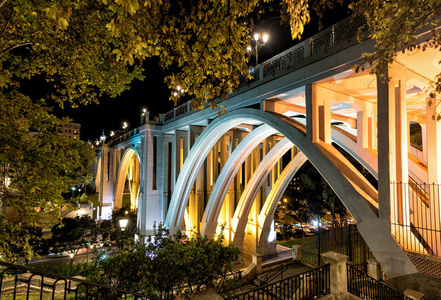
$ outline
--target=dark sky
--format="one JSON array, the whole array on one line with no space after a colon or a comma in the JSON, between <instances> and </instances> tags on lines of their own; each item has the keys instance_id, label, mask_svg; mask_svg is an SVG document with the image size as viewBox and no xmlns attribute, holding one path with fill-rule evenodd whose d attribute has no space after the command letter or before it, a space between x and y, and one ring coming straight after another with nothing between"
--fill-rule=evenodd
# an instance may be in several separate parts
<instances>
[{"instance_id":1,"label":"dark sky","mask_svg":"<svg viewBox=\"0 0 441 300\"><path fill-rule=\"evenodd\" d=\"M163 82L164 74L158 65L156 59L150 59L144 64L145 70L144 74L146 78L143 82L135 81L131 84L131 89L122 93L122 95L114 99L108 98L102 98L99 105L89 105L74 109L66 109L63 111L56 109L56 114L60 116L68 116L75 122L81 124L81 139L86 141L89 140L93 141L99 138L103 131L108 136L111 130L120 130L124 121L128 122L130 130L140 125L140 117L143 107L147 108L153 115L166 112L173 109L173 103L168 100L170 93ZM281 52L298 43L298 40L292 41L289 29L285 26L281 26L278 18L269 18L255 23L260 29L268 33L270 37L266 45L259 50L259 63ZM347 8L335 8L333 13L325 14L324 25L325 28L333 24L347 15ZM308 38L318 31L318 24L314 16L309 25L305 26L304 38ZM249 61L254 64L254 56Z\"/></svg>"}]
</instances>

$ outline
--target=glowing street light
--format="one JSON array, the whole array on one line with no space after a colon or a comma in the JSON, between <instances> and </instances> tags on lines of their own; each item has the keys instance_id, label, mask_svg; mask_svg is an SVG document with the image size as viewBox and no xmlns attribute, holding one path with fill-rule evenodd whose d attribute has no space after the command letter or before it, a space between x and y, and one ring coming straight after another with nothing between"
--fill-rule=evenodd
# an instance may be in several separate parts
<instances>
[{"instance_id":1,"label":"glowing street light","mask_svg":"<svg viewBox=\"0 0 441 300\"><path fill-rule=\"evenodd\" d=\"M124 244L125 230L127 226L128 222L128 219L122 218L124 219L120 219L119 222L121 228L122 234L122 248L124 248Z\"/></svg>"},{"instance_id":2,"label":"glowing street light","mask_svg":"<svg viewBox=\"0 0 441 300\"><path fill-rule=\"evenodd\" d=\"M123 130L127 130L128 126L128 123L127 122L123 122L123 127L122 125Z\"/></svg>"},{"instance_id":3,"label":"glowing street light","mask_svg":"<svg viewBox=\"0 0 441 300\"><path fill-rule=\"evenodd\" d=\"M265 45L269 39L269 35L268 34L264 32L262 35L259 33L255 33L253 37L254 38L255 48L256 66L258 65L258 48ZM248 45L247 50L248 52L252 51L252 47Z\"/></svg>"},{"instance_id":4,"label":"glowing street light","mask_svg":"<svg viewBox=\"0 0 441 300\"><path fill-rule=\"evenodd\" d=\"M128 219L120 219L119 222L121 229L122 232L124 232L126 228L128 223Z\"/></svg>"}]
</instances>

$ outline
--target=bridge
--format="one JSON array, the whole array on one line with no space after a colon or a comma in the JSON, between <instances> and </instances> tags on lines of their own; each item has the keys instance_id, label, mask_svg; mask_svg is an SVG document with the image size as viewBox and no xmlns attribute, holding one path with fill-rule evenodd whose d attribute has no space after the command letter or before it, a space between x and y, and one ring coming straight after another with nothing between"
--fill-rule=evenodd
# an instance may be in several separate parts
<instances>
[{"instance_id":1,"label":"bridge","mask_svg":"<svg viewBox=\"0 0 441 300\"><path fill-rule=\"evenodd\" d=\"M357 222L358 229L389 278L415 273L417 269L407 254L413 252L439 259L441 255L439 184L441 180L441 124L432 117L438 111L429 93L430 82L440 71L440 52L430 49L399 53L395 63L390 65L385 75L390 80L383 80L369 73L369 69L356 73L350 68L362 62L360 54L374 50L374 42L368 39L360 43L356 40L357 23L345 20L259 65L252 71L253 79L245 82L225 101L227 112L221 116L209 107L199 111L190 111L190 101L159 117L145 114L140 127L122 136L104 141L100 148L96 181L100 203L100 218L109 218L113 209L121 208L123 193L130 193L131 208L138 210L138 232L143 236L153 234L154 224L161 222L173 232L181 231L215 237L223 227L226 238L240 248L246 257L254 253L267 254L276 252L276 238L273 221L277 206L288 184L305 161L309 160L327 181ZM347 158L348 153L378 180L378 188L374 187ZM420 124L423 145L411 144L409 130L411 124ZM422 31L418 37L423 42L431 33Z\"/></svg>"}]
</instances>

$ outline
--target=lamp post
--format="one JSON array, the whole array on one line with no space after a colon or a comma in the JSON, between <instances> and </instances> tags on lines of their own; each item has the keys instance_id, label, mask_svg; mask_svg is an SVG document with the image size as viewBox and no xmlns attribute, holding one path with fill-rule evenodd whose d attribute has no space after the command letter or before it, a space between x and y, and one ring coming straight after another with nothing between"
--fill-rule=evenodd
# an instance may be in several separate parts
<instances>
[{"instance_id":1,"label":"lamp post","mask_svg":"<svg viewBox=\"0 0 441 300\"><path fill-rule=\"evenodd\" d=\"M258 48L264 45L265 45L269 38L269 36L267 33L263 32L262 34L258 33L255 33L253 37L254 38L255 48L256 66L258 65ZM248 46L247 50L250 51L252 50L251 46Z\"/></svg>"},{"instance_id":2,"label":"lamp post","mask_svg":"<svg viewBox=\"0 0 441 300\"><path fill-rule=\"evenodd\" d=\"M127 226L128 222L128 219L120 219L119 222L121 228L122 236L122 248L124 248L124 240L125 230Z\"/></svg>"},{"instance_id":3,"label":"lamp post","mask_svg":"<svg viewBox=\"0 0 441 300\"><path fill-rule=\"evenodd\" d=\"M76 187L71 187L72 193L72 198L74 198L74 193L76 189Z\"/></svg>"},{"instance_id":4,"label":"lamp post","mask_svg":"<svg viewBox=\"0 0 441 300\"><path fill-rule=\"evenodd\" d=\"M73 252L69 254L70 258L71 258L70 262L70 266L69 277L73 276L72 275L72 268L73 260L75 253L73 253ZM69 292L70 294L71 284L71 277L69 280Z\"/></svg>"}]
</instances>

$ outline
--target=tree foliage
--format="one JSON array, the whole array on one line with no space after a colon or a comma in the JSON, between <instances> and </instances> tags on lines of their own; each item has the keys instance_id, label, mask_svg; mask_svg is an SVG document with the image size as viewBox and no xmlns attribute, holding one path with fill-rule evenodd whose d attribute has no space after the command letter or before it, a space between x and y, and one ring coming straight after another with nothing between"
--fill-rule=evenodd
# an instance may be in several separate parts
<instances>
[{"instance_id":1,"label":"tree foliage","mask_svg":"<svg viewBox=\"0 0 441 300\"><path fill-rule=\"evenodd\" d=\"M35 103L22 94L13 92L1 95L0 108L0 162L1 170L0 201L2 208L2 213L7 213L7 218L0 218L0 227L6 230L8 228L17 234L22 227L32 227L45 226L53 223L61 217L60 208L64 203L62 194L79 181L77 175L81 175L90 170L94 152L90 145L78 140L73 140L56 133L55 126L68 120L61 120L51 115L44 103ZM6 239L0 250L5 254L11 252L11 240ZM27 239L21 239L22 246L27 249L24 253L31 254ZM14 235L8 235L11 239Z\"/></svg>"},{"instance_id":2,"label":"tree foliage","mask_svg":"<svg viewBox=\"0 0 441 300\"><path fill-rule=\"evenodd\" d=\"M96 222L88 216L84 216L78 217L78 216L74 218L63 218L62 221L54 226L51 231L52 233L52 244L56 247L61 250L67 251L71 253L77 253L80 248L88 247L89 244L96 241L98 232Z\"/></svg>"},{"instance_id":3,"label":"tree foliage","mask_svg":"<svg viewBox=\"0 0 441 300\"><path fill-rule=\"evenodd\" d=\"M298 185L298 189L287 190L286 195L289 200L287 206L291 210L302 210L302 212L308 214L312 219L319 218L322 212L329 211L335 220L337 214L344 218L349 214L341 201L319 172L308 161L299 171L299 178L302 183Z\"/></svg>"},{"instance_id":4,"label":"tree foliage","mask_svg":"<svg viewBox=\"0 0 441 300\"><path fill-rule=\"evenodd\" d=\"M238 248L232 245L224 245L224 240L221 238L217 240L199 237L188 238L180 235L172 237L168 235L168 231L160 225L153 236L144 244L136 243L132 249L125 249L121 250L113 256L106 259L97 258L95 272L91 275L91 279L106 284L132 291L142 291L151 295L171 296L177 293L184 292L184 287L191 292L198 291L203 287L220 289L227 280L227 274L232 271L232 263L238 259L239 252ZM132 271L127 272L128 268Z\"/></svg>"}]
</instances>

